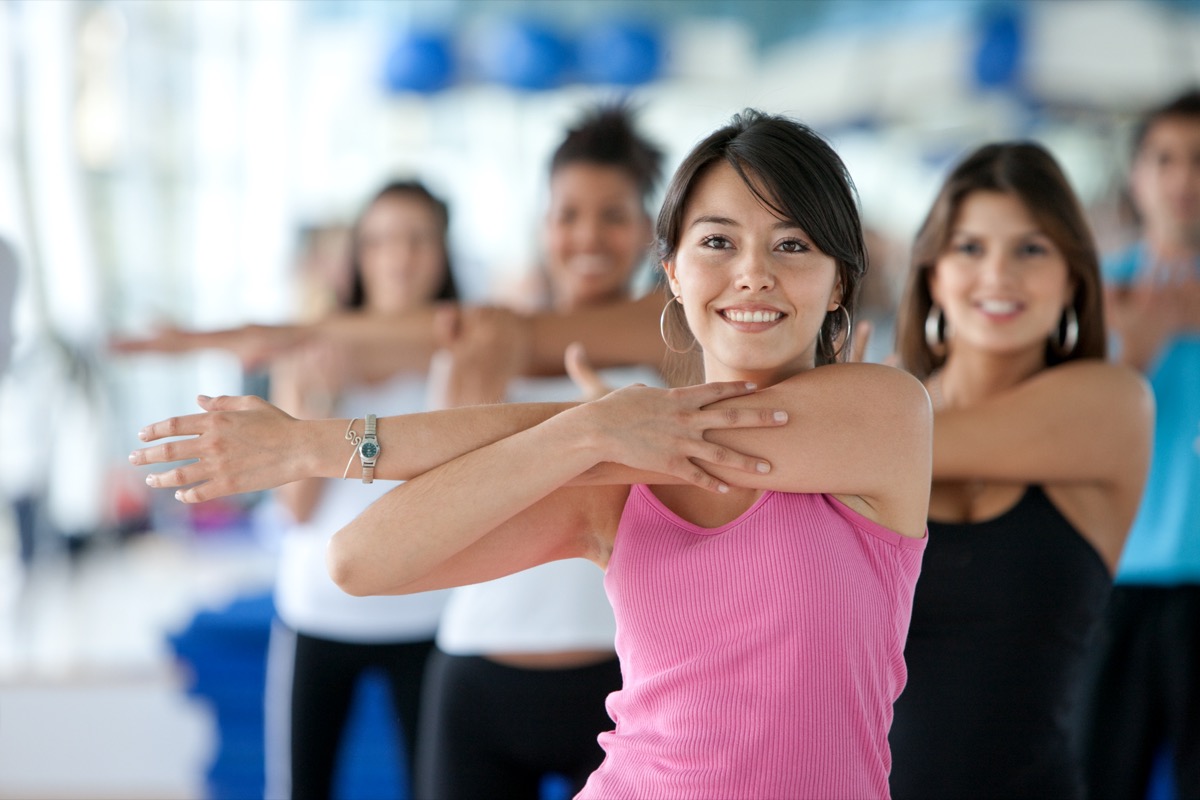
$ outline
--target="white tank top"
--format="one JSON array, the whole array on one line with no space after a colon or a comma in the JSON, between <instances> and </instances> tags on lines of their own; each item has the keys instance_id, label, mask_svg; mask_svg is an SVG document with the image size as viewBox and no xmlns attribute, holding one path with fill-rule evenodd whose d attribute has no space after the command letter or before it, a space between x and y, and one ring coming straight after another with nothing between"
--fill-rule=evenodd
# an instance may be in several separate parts
<instances>
[{"instance_id":1,"label":"white tank top","mask_svg":"<svg viewBox=\"0 0 1200 800\"><path fill-rule=\"evenodd\" d=\"M308 522L292 526L283 536L275 592L276 611L285 623L301 633L327 639L355 643L378 643L420 641L433 638L448 595L447 590L410 595L357 597L345 593L330 579L325 562L326 548L331 536L398 483L391 481L361 482L361 469L352 463L348 480L326 480L316 509ZM423 375L404 373L372 387L357 387L345 393L337 408L338 416L363 418L367 412L383 416L424 411L427 407L427 384ZM389 447L398 447L402 444L382 440L380 460L386 459ZM346 454L349 459L353 447L346 442Z\"/></svg>"},{"instance_id":2,"label":"white tank top","mask_svg":"<svg viewBox=\"0 0 1200 800\"><path fill-rule=\"evenodd\" d=\"M437 635L438 648L453 655L479 655L491 653L535 653L582 649L614 649L615 619L603 586L604 573L595 563L582 559L570 559L549 563L492 581L453 589ZM510 402L546 402L578 399L579 392L569 378L543 378L515 380L510 387ZM658 386L664 385L658 373L648 367L630 367L600 371L607 385L617 388L634 383Z\"/></svg>"}]
</instances>

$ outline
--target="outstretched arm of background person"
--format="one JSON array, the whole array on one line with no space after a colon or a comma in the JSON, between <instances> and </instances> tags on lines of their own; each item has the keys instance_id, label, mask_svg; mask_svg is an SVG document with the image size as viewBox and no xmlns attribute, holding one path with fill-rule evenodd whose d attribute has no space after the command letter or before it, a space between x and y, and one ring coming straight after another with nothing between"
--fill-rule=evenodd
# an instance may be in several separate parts
<instances>
[{"instance_id":1,"label":"outstretched arm of background person","mask_svg":"<svg viewBox=\"0 0 1200 800\"><path fill-rule=\"evenodd\" d=\"M1145 381L1128 368L1093 360L1073 362L1048 369L1014 387L967 409L942 409L935 414L933 478L937 480L979 479L1020 482L1120 482L1128 473L1144 473L1149 457L1153 419L1153 397Z\"/></svg>"},{"instance_id":2,"label":"outstretched arm of background person","mask_svg":"<svg viewBox=\"0 0 1200 800\"><path fill-rule=\"evenodd\" d=\"M405 370L426 370L437 343L434 306L398 315L339 313L313 323L286 325L248 325L212 331L197 331L168 327L145 337L113 337L109 347L120 354L189 352L204 349L224 349L236 355L247 370L259 369L278 356L313 338L324 338L350 348L362 379L377 380ZM489 324L503 327L503 335L511 343L522 374L562 374L564 349L573 341L582 342L597 367L633 364L660 366L666 352L658 331L658 316L665 301L656 290L642 299L568 313L543 312L526 315L489 308ZM472 308L462 307L463 324L472 324Z\"/></svg>"}]
</instances>

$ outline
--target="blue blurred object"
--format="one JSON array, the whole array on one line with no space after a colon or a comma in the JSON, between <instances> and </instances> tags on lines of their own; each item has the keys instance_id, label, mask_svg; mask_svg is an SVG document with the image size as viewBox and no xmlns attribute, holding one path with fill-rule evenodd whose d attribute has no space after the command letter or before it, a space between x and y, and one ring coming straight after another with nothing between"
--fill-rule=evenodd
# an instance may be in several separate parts
<instances>
[{"instance_id":1,"label":"blue blurred object","mask_svg":"<svg viewBox=\"0 0 1200 800\"><path fill-rule=\"evenodd\" d=\"M664 50L658 30L649 24L629 20L606 22L588 29L583 33L579 45L579 67L582 78L587 82L634 86L650 82L659 77L664 59Z\"/></svg>"},{"instance_id":2,"label":"blue blurred object","mask_svg":"<svg viewBox=\"0 0 1200 800\"><path fill-rule=\"evenodd\" d=\"M393 92L435 93L449 86L455 75L455 62L452 44L447 36L435 31L409 29L403 32L395 38L389 49L384 67L384 77L387 88Z\"/></svg>"},{"instance_id":3,"label":"blue blurred object","mask_svg":"<svg viewBox=\"0 0 1200 800\"><path fill-rule=\"evenodd\" d=\"M210 702L218 729L218 746L206 777L206 796L215 800L238 800L263 796L265 782L263 725L264 721L263 697L266 657L271 619L274 612L270 592L237 599L225 609L199 612L185 630L169 639L178 658L187 665L193 677L188 693Z\"/></svg>"},{"instance_id":4,"label":"blue blurred object","mask_svg":"<svg viewBox=\"0 0 1200 800\"><path fill-rule=\"evenodd\" d=\"M564 83L573 65L573 48L556 30L545 24L534 20L508 20L500 23L480 41L480 64L485 78L518 89L533 91L555 88Z\"/></svg>"},{"instance_id":5,"label":"blue blurred object","mask_svg":"<svg viewBox=\"0 0 1200 800\"><path fill-rule=\"evenodd\" d=\"M979 16L979 45L975 54L974 73L978 86L985 89L1002 88L1017 88L1021 80L1025 51L1024 22L1022 9L1019 4L1010 2L986 5Z\"/></svg>"},{"instance_id":6,"label":"blue blurred object","mask_svg":"<svg viewBox=\"0 0 1200 800\"><path fill-rule=\"evenodd\" d=\"M176 656L192 676L188 693L208 703L214 712L219 743L206 775L206 797L210 800L244 800L263 797L265 787L264 698L267 653L274 608L271 592L239 597L223 609L199 611L185 630L169 638ZM356 690L334 781L334 795L345 800L407 800L407 774L399 758L398 725L383 677L372 673Z\"/></svg>"}]
</instances>

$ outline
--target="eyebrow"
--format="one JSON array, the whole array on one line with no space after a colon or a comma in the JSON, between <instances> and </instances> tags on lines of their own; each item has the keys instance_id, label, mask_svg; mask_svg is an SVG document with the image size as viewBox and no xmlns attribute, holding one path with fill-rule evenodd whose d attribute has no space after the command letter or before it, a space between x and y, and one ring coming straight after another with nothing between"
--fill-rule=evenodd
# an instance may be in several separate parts
<instances>
[{"instance_id":1,"label":"eyebrow","mask_svg":"<svg viewBox=\"0 0 1200 800\"><path fill-rule=\"evenodd\" d=\"M739 222L731 218L714 215L703 215L692 221L688 227L691 228L706 223L741 227ZM801 226L791 221L785 220L780 220L771 227L776 230L785 229L791 229L804 230Z\"/></svg>"}]
</instances>

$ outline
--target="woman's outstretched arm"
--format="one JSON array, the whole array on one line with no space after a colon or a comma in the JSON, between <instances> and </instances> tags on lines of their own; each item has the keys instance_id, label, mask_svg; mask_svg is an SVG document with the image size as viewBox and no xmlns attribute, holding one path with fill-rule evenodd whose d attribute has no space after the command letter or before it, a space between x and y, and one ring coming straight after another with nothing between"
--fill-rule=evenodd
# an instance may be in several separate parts
<instances>
[{"instance_id":1,"label":"woman's outstretched arm","mask_svg":"<svg viewBox=\"0 0 1200 800\"><path fill-rule=\"evenodd\" d=\"M138 437L147 442L184 437L131 452L130 463L141 466L195 460L191 463L147 475L147 484L159 488L175 488L180 501L194 503L232 494L258 491L310 477L357 479L360 473L352 444L344 436L350 420L298 420L258 397L199 397L203 413L170 418L144 427ZM409 480L465 454L532 427L578 405L574 403L513 403L470 407L378 418L378 433L381 449L374 476L386 480ZM731 469L757 473L761 460L705 440L706 431L724 428L781 426L768 409L733 416L721 411L706 411L702 407L722 398L743 395L753 390L740 383L714 383L682 390L657 390L631 386L626 392L664 393L659 407L669 409L673 417L660 427L663 432L682 432L673 440L653 437L654 421L638 426L623 424L630 430L645 430L647 439L665 448L657 461L663 474L715 490L720 482L704 468L691 461L717 463ZM354 423L356 433L362 431L362 421Z\"/></svg>"}]
</instances>

